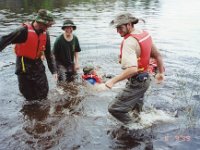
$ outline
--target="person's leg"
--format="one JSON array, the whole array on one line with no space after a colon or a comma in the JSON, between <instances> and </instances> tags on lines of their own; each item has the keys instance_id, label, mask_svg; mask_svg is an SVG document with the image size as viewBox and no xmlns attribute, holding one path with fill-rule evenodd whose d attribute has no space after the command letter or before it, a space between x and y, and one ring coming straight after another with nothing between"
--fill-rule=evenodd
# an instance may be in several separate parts
<instances>
[{"instance_id":1,"label":"person's leg","mask_svg":"<svg viewBox=\"0 0 200 150\"><path fill-rule=\"evenodd\" d=\"M143 102L141 101L144 96L144 94L148 88L149 87L150 79L147 79L147 80L143 82L133 81L128 81L125 88L115 99L109 106L109 112L117 119L122 122L126 124L132 122L136 120L130 116L129 112L138 105L140 104L140 109L141 109Z\"/></svg>"},{"instance_id":2,"label":"person's leg","mask_svg":"<svg viewBox=\"0 0 200 150\"><path fill-rule=\"evenodd\" d=\"M71 82L75 80L77 72L76 74L76 72L74 68L74 64L70 65L67 67L66 77L66 81L68 82Z\"/></svg>"},{"instance_id":3,"label":"person's leg","mask_svg":"<svg viewBox=\"0 0 200 150\"><path fill-rule=\"evenodd\" d=\"M76 76L77 75L73 72L66 72L66 80L67 82L71 82L75 80Z\"/></svg>"},{"instance_id":4,"label":"person's leg","mask_svg":"<svg viewBox=\"0 0 200 150\"><path fill-rule=\"evenodd\" d=\"M139 113L140 112L141 112L143 107L144 101L144 96L142 97L140 97L140 99L137 103L134 109L135 110Z\"/></svg>"},{"instance_id":5,"label":"person's leg","mask_svg":"<svg viewBox=\"0 0 200 150\"><path fill-rule=\"evenodd\" d=\"M19 89L22 94L26 99L27 100L33 100L37 99L36 93L34 89L33 88L34 85L32 79L31 81L31 76L26 74L20 74L22 75L18 75L18 81Z\"/></svg>"},{"instance_id":6,"label":"person's leg","mask_svg":"<svg viewBox=\"0 0 200 150\"><path fill-rule=\"evenodd\" d=\"M59 83L65 81L66 81L67 77L66 79L66 70L61 68L58 68L58 81Z\"/></svg>"},{"instance_id":7,"label":"person's leg","mask_svg":"<svg viewBox=\"0 0 200 150\"><path fill-rule=\"evenodd\" d=\"M46 72L41 72L43 73L39 72L41 73L39 74L35 77L34 84L34 90L36 91L37 99L39 100L46 99L48 94L49 89L47 77L45 73Z\"/></svg>"}]
</instances>

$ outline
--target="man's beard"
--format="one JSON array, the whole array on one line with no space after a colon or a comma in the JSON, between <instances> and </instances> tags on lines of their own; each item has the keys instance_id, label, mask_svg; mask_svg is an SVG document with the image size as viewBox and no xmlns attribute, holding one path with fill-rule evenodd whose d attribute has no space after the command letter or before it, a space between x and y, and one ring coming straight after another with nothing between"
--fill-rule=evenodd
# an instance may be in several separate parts
<instances>
[{"instance_id":1,"label":"man's beard","mask_svg":"<svg viewBox=\"0 0 200 150\"><path fill-rule=\"evenodd\" d=\"M39 30L35 30L35 31L38 35L43 33L45 31L42 29L37 29Z\"/></svg>"},{"instance_id":2,"label":"man's beard","mask_svg":"<svg viewBox=\"0 0 200 150\"><path fill-rule=\"evenodd\" d=\"M42 29L40 29L37 31L39 34L44 32L46 30Z\"/></svg>"}]
</instances>

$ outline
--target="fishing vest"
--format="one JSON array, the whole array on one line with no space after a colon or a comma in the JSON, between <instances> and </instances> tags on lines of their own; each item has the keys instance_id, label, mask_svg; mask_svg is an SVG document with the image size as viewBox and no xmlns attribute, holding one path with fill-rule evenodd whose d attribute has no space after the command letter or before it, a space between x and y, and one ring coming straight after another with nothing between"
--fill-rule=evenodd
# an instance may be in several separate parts
<instances>
[{"instance_id":1,"label":"fishing vest","mask_svg":"<svg viewBox=\"0 0 200 150\"><path fill-rule=\"evenodd\" d=\"M96 75L90 74L85 74L87 75L82 75L82 78L85 80L92 78L93 79L98 83L101 83L101 78Z\"/></svg>"},{"instance_id":2,"label":"fishing vest","mask_svg":"<svg viewBox=\"0 0 200 150\"><path fill-rule=\"evenodd\" d=\"M141 52L140 56L136 59L138 59L138 72L148 72L148 69L150 58L151 49L152 45L152 41L151 37L149 33L145 31L144 31L140 34L129 34L124 37L124 39L121 44L120 53L120 58L122 58L122 52L124 40L125 40L130 36L131 36L137 40L140 46Z\"/></svg>"},{"instance_id":3,"label":"fishing vest","mask_svg":"<svg viewBox=\"0 0 200 150\"><path fill-rule=\"evenodd\" d=\"M47 42L46 35L47 37L46 32L41 33L38 37L38 35L33 28L31 24L24 24L24 26L27 26L28 30L27 40L23 43L17 44L15 46L15 52L17 56L23 56L32 59L36 59L40 58L41 55L43 55L44 51L46 48L46 40Z\"/></svg>"}]
</instances>

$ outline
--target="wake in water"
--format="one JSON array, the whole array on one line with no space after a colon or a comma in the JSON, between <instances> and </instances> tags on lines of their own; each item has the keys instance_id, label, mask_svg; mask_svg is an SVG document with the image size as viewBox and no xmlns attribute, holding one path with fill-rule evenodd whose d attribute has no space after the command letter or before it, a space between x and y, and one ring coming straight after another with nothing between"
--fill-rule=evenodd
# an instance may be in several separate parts
<instances>
[{"instance_id":1,"label":"wake in water","mask_svg":"<svg viewBox=\"0 0 200 150\"><path fill-rule=\"evenodd\" d=\"M175 113L167 112L162 110L158 110L154 108L150 108L150 109L145 110L141 112L140 113L139 118L140 116L140 119L138 123L134 123L129 126L129 128L134 129L139 129L148 128L154 125L165 123L172 123L176 121L175 114L176 116L176 111Z\"/></svg>"},{"instance_id":2,"label":"wake in water","mask_svg":"<svg viewBox=\"0 0 200 150\"><path fill-rule=\"evenodd\" d=\"M145 108L144 111L140 112L139 118L140 118L139 122L135 123L131 123L133 124L127 126L128 128L135 129L141 129L148 128L152 126L157 124L168 123L172 123L176 121L176 112L169 112L161 110L156 109L152 107L148 108ZM92 92L100 92L110 90L102 84L90 85L92 84L87 84L87 89ZM115 87L114 90L120 89L123 88L123 85L122 85ZM130 115L132 113L131 111Z\"/></svg>"}]
</instances>

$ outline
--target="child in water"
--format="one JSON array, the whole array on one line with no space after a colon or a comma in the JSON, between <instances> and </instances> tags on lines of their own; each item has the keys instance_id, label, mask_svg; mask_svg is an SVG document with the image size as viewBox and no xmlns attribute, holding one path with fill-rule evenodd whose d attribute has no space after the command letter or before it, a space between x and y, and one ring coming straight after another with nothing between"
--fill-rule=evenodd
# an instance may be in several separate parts
<instances>
[{"instance_id":1,"label":"child in water","mask_svg":"<svg viewBox=\"0 0 200 150\"><path fill-rule=\"evenodd\" d=\"M104 82L106 81L103 81L103 76L105 80L106 77L107 78L111 78L114 76L110 74L107 74L106 76L106 74L102 76L100 76L97 74L97 70L92 66L86 66L83 68L83 72L82 79L89 82L90 84L95 85L97 83L99 84ZM153 59L151 57L150 61L148 71L149 74L155 77L156 74L158 69L157 66L157 62Z\"/></svg>"},{"instance_id":2,"label":"child in water","mask_svg":"<svg viewBox=\"0 0 200 150\"><path fill-rule=\"evenodd\" d=\"M83 79L93 85L97 83L102 83L102 78L99 76L98 76L95 68L91 66L87 66L83 68L83 72L82 79Z\"/></svg>"}]
</instances>

